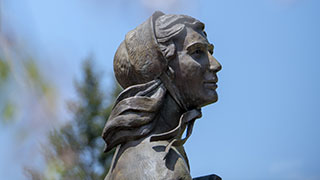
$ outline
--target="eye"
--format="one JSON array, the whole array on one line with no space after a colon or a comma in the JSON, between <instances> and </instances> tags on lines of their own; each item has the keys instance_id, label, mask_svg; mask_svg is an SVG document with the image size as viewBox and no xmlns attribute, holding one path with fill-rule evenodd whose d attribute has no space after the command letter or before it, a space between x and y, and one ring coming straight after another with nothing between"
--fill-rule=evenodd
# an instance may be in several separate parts
<instances>
[{"instance_id":1,"label":"eye","mask_svg":"<svg viewBox=\"0 0 320 180\"><path fill-rule=\"evenodd\" d=\"M191 55L195 58L200 58L203 54L204 53L203 50L199 49L196 49L196 51L195 49Z\"/></svg>"},{"instance_id":2,"label":"eye","mask_svg":"<svg viewBox=\"0 0 320 180\"><path fill-rule=\"evenodd\" d=\"M191 57L197 61L200 61L198 60L202 59L203 54L204 56L204 51L200 49L196 49L191 53Z\"/></svg>"},{"instance_id":3,"label":"eye","mask_svg":"<svg viewBox=\"0 0 320 180\"><path fill-rule=\"evenodd\" d=\"M193 54L201 54L203 52L200 50L195 50Z\"/></svg>"}]
</instances>

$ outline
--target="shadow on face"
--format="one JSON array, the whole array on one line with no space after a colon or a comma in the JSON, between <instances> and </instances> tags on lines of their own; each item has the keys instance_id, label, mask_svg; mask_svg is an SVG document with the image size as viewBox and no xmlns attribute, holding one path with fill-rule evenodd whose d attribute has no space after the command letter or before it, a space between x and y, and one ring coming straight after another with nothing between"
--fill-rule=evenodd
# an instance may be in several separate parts
<instances>
[{"instance_id":1,"label":"shadow on face","mask_svg":"<svg viewBox=\"0 0 320 180\"><path fill-rule=\"evenodd\" d=\"M216 93L217 83L218 79L216 73L221 70L221 66L219 62L213 57L213 45L209 43L203 30L198 30L187 26L185 33L183 33L176 38L177 40L175 44L177 50L177 54L174 60L171 61L171 65L175 71L175 77L174 82L180 92L184 102L188 108L195 108L202 107L209 104L216 102L218 100L217 91Z\"/></svg>"}]
</instances>

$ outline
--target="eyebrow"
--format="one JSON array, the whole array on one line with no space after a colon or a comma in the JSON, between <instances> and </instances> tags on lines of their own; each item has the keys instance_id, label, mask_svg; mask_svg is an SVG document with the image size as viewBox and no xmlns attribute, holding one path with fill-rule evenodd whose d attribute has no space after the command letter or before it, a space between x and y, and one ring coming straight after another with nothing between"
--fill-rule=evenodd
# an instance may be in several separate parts
<instances>
[{"instance_id":1,"label":"eyebrow","mask_svg":"<svg viewBox=\"0 0 320 180\"><path fill-rule=\"evenodd\" d=\"M198 47L205 49L207 49L211 54L213 53L214 45L210 43L196 42L193 43L187 46L186 50L189 51L190 51L195 48Z\"/></svg>"}]
</instances>

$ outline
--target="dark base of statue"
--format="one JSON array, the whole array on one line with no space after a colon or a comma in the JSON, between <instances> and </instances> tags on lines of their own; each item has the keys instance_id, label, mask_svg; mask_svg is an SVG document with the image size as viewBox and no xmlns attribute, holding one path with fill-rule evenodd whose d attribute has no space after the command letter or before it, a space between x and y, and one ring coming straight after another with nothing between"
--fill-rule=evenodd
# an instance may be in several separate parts
<instances>
[{"instance_id":1,"label":"dark base of statue","mask_svg":"<svg viewBox=\"0 0 320 180\"><path fill-rule=\"evenodd\" d=\"M201 177L193 178L193 180L222 180L220 177L214 174L210 175L204 176Z\"/></svg>"}]
</instances>

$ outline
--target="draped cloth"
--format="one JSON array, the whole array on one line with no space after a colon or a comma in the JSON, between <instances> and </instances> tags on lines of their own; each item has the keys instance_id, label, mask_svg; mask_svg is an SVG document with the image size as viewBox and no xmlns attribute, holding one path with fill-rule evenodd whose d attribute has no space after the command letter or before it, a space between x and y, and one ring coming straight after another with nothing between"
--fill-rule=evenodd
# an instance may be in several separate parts
<instances>
[{"instance_id":1,"label":"draped cloth","mask_svg":"<svg viewBox=\"0 0 320 180\"><path fill-rule=\"evenodd\" d=\"M102 136L106 143L105 152L109 151L117 145L144 137L150 133L153 129L156 123L155 119L157 114L160 110L161 106L163 103L166 90L160 80L154 80L147 83L131 86L123 91L118 97L113 108L108 120L104 128Z\"/></svg>"},{"instance_id":2,"label":"draped cloth","mask_svg":"<svg viewBox=\"0 0 320 180\"><path fill-rule=\"evenodd\" d=\"M123 91L118 97L107 122L104 128L102 136L106 143L105 152L109 151L115 147L124 143L145 137L151 133L157 123L157 119L164 102L165 96L168 91L160 79L156 79L144 84L142 84L131 86ZM182 114L179 120L177 127L167 132L151 135L150 141L165 140L171 141L166 148L166 152L168 152L171 146L179 146L183 145L191 134L195 119L200 118L201 116L201 109L193 109ZM187 133L185 138L181 139L177 137L185 129L182 128L187 124Z\"/></svg>"}]
</instances>

